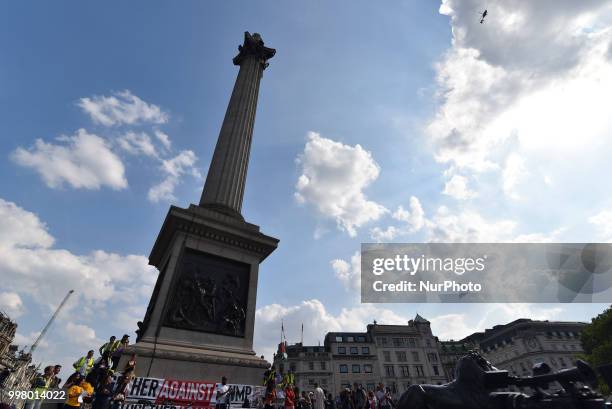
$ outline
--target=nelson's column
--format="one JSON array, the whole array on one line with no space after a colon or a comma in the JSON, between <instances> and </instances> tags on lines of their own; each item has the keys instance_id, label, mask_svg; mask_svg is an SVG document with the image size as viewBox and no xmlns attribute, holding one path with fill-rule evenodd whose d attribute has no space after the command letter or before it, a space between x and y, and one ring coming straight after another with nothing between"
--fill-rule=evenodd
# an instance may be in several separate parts
<instances>
[{"instance_id":1,"label":"nelson's column","mask_svg":"<svg viewBox=\"0 0 612 409\"><path fill-rule=\"evenodd\" d=\"M160 272L143 321L139 323L137 342L125 351L120 364L121 370L130 353L138 354L137 375L162 378L218 381L222 375L227 375L230 383L259 384L268 363L254 354L253 337L259 265L277 246L279 240L261 233L257 225L246 222L241 213L260 81L268 60L274 56L276 50L264 46L260 34L246 34L233 63L240 67L216 145L199 205L190 205L187 209L171 206L149 257L149 263L157 268Z\"/></svg>"}]
</instances>

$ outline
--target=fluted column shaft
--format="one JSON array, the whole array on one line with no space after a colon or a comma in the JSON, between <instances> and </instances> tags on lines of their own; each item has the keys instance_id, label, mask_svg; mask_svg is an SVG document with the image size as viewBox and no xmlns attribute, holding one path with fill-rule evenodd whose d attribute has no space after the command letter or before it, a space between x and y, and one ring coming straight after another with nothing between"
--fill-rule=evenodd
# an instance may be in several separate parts
<instances>
[{"instance_id":1,"label":"fluted column shaft","mask_svg":"<svg viewBox=\"0 0 612 409\"><path fill-rule=\"evenodd\" d=\"M244 45L239 47L240 53L234 60L234 64L241 65L219 135L199 205L206 207L240 218L246 180L260 81L264 70L267 65L266 60L274 55L274 50L263 46L263 42L258 34L251 35L246 32Z\"/></svg>"}]
</instances>

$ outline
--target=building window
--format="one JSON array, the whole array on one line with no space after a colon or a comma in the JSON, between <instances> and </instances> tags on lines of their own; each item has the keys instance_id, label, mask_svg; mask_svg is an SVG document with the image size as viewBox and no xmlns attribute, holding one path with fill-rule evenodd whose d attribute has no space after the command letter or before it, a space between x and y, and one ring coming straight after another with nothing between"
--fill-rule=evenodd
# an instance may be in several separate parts
<instances>
[{"instance_id":1,"label":"building window","mask_svg":"<svg viewBox=\"0 0 612 409\"><path fill-rule=\"evenodd\" d=\"M388 344L388 340L387 337L381 337L380 340L381 345L386 346Z\"/></svg>"},{"instance_id":2,"label":"building window","mask_svg":"<svg viewBox=\"0 0 612 409\"><path fill-rule=\"evenodd\" d=\"M310 386L314 386L315 382L315 379L308 379L308 383Z\"/></svg>"},{"instance_id":3,"label":"building window","mask_svg":"<svg viewBox=\"0 0 612 409\"><path fill-rule=\"evenodd\" d=\"M367 386L367 390L370 391L374 391L375 389L375 385L372 383L368 383Z\"/></svg>"},{"instance_id":4,"label":"building window","mask_svg":"<svg viewBox=\"0 0 612 409\"><path fill-rule=\"evenodd\" d=\"M396 357L398 362L407 362L407 355L405 351L396 351Z\"/></svg>"},{"instance_id":5,"label":"building window","mask_svg":"<svg viewBox=\"0 0 612 409\"><path fill-rule=\"evenodd\" d=\"M352 367L352 373L360 373L361 371L360 365L358 364L353 364Z\"/></svg>"},{"instance_id":6,"label":"building window","mask_svg":"<svg viewBox=\"0 0 612 409\"><path fill-rule=\"evenodd\" d=\"M419 362L420 360L419 354L418 351L412 351L412 357L414 362Z\"/></svg>"},{"instance_id":7,"label":"building window","mask_svg":"<svg viewBox=\"0 0 612 409\"><path fill-rule=\"evenodd\" d=\"M386 365L384 366L385 370L385 373L387 377L394 377L395 375L394 370L394 366L392 365Z\"/></svg>"},{"instance_id":8,"label":"building window","mask_svg":"<svg viewBox=\"0 0 612 409\"><path fill-rule=\"evenodd\" d=\"M338 347L338 354L346 354L346 347Z\"/></svg>"},{"instance_id":9,"label":"building window","mask_svg":"<svg viewBox=\"0 0 612 409\"><path fill-rule=\"evenodd\" d=\"M358 342L365 342L365 336L358 336L357 339Z\"/></svg>"},{"instance_id":10,"label":"building window","mask_svg":"<svg viewBox=\"0 0 612 409\"><path fill-rule=\"evenodd\" d=\"M348 373L348 365L344 364L340 364L342 365L339 365L339 372L342 373Z\"/></svg>"},{"instance_id":11,"label":"building window","mask_svg":"<svg viewBox=\"0 0 612 409\"><path fill-rule=\"evenodd\" d=\"M347 337L347 342L354 342L354 337L350 336Z\"/></svg>"},{"instance_id":12,"label":"building window","mask_svg":"<svg viewBox=\"0 0 612 409\"><path fill-rule=\"evenodd\" d=\"M320 369L322 370L326 370L326 362L322 361L320 363Z\"/></svg>"},{"instance_id":13,"label":"building window","mask_svg":"<svg viewBox=\"0 0 612 409\"><path fill-rule=\"evenodd\" d=\"M417 375L418 376L424 376L424 370L422 365L416 365L415 367Z\"/></svg>"},{"instance_id":14,"label":"building window","mask_svg":"<svg viewBox=\"0 0 612 409\"><path fill-rule=\"evenodd\" d=\"M409 377L410 375L409 366L405 365L404 366L400 366L401 374L402 377Z\"/></svg>"},{"instance_id":15,"label":"building window","mask_svg":"<svg viewBox=\"0 0 612 409\"><path fill-rule=\"evenodd\" d=\"M362 354L367 355L370 353L369 347L362 347Z\"/></svg>"},{"instance_id":16,"label":"building window","mask_svg":"<svg viewBox=\"0 0 612 409\"><path fill-rule=\"evenodd\" d=\"M314 370L314 362L311 361L309 362L308 363L309 370Z\"/></svg>"},{"instance_id":17,"label":"building window","mask_svg":"<svg viewBox=\"0 0 612 409\"><path fill-rule=\"evenodd\" d=\"M434 365L432 366L433 368L434 375L437 375L435 376L439 375L439 370L437 365Z\"/></svg>"},{"instance_id":18,"label":"building window","mask_svg":"<svg viewBox=\"0 0 612 409\"><path fill-rule=\"evenodd\" d=\"M414 338L410 338L409 340L409 344L411 348L416 348L416 340Z\"/></svg>"},{"instance_id":19,"label":"building window","mask_svg":"<svg viewBox=\"0 0 612 409\"><path fill-rule=\"evenodd\" d=\"M428 337L426 340L426 343L427 347L431 347L431 341Z\"/></svg>"},{"instance_id":20,"label":"building window","mask_svg":"<svg viewBox=\"0 0 612 409\"><path fill-rule=\"evenodd\" d=\"M431 362L436 362L438 361L436 353L429 353L427 354L428 358L428 361Z\"/></svg>"},{"instance_id":21,"label":"building window","mask_svg":"<svg viewBox=\"0 0 612 409\"><path fill-rule=\"evenodd\" d=\"M372 365L370 364L364 364L363 369L364 367L364 372L367 373L372 373Z\"/></svg>"},{"instance_id":22,"label":"building window","mask_svg":"<svg viewBox=\"0 0 612 409\"><path fill-rule=\"evenodd\" d=\"M351 347L350 350L350 354L355 355L359 354L358 353L358 348L356 347Z\"/></svg>"},{"instance_id":23,"label":"building window","mask_svg":"<svg viewBox=\"0 0 612 409\"><path fill-rule=\"evenodd\" d=\"M341 336L336 336L335 338L336 342L343 342L343 337Z\"/></svg>"},{"instance_id":24,"label":"building window","mask_svg":"<svg viewBox=\"0 0 612 409\"><path fill-rule=\"evenodd\" d=\"M391 355L390 351L383 351L384 359L385 362L391 362Z\"/></svg>"},{"instance_id":25,"label":"building window","mask_svg":"<svg viewBox=\"0 0 612 409\"><path fill-rule=\"evenodd\" d=\"M393 343L393 346L396 347L402 347L403 345L403 340L400 338L394 338L392 339Z\"/></svg>"}]
</instances>

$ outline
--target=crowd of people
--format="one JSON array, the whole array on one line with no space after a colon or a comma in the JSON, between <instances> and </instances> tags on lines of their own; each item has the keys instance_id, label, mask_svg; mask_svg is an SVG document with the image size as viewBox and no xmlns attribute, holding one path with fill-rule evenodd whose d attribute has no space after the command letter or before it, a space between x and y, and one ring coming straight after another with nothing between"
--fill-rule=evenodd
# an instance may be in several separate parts
<instances>
[{"instance_id":1,"label":"crowd of people","mask_svg":"<svg viewBox=\"0 0 612 409\"><path fill-rule=\"evenodd\" d=\"M394 409L395 403L390 390L381 383L377 385L375 390L366 391L362 385L355 383L350 387L344 389L335 397L315 382L313 391L301 390L295 385L291 374L281 375L276 375L272 369L264 373L264 383L266 390L261 405L265 409L272 409L280 407L287 409Z\"/></svg>"},{"instance_id":2,"label":"crowd of people","mask_svg":"<svg viewBox=\"0 0 612 409\"><path fill-rule=\"evenodd\" d=\"M131 383L135 376L136 355L132 354L129 360L119 369L120 359L129 343L129 335L124 335L119 341L113 336L99 348L97 358L94 350L90 350L73 363L73 371L64 384L59 376L62 369L62 365L48 366L32 381L32 390L40 396L46 391L60 389L65 391L65 401L58 404L58 409L118 409L129 394ZM277 375L272 369L264 374L265 393L255 402L250 402L246 399L242 406L246 408L256 406L260 409L394 409L395 405L391 392L380 383L374 391L367 391L356 382L352 387L343 389L336 397L315 383L312 391L301 390L295 385L292 374ZM230 389L224 376L216 388L216 409L230 409ZM39 409L44 401L40 399L31 399L26 402L25 409Z\"/></svg>"},{"instance_id":3,"label":"crowd of people","mask_svg":"<svg viewBox=\"0 0 612 409\"><path fill-rule=\"evenodd\" d=\"M65 401L59 404L57 409L80 409L84 403L90 405L92 409L117 409L128 395L130 383L134 377L136 362L136 354L132 355L123 368L119 368L120 359L125 349L129 344L129 335L125 334L119 341L113 336L99 348L99 355L96 359L94 350L90 350L73 363L74 370L62 386L60 376L61 365L47 366L42 373L33 380L32 389L40 397L46 391L60 388L65 391ZM44 400L40 399L31 399L26 402L25 409L39 409Z\"/></svg>"}]
</instances>

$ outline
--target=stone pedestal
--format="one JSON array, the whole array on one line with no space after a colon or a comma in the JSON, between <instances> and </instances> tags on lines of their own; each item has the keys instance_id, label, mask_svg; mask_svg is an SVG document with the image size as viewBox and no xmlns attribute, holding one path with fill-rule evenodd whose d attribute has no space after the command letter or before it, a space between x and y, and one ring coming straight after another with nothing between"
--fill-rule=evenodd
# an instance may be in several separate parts
<instances>
[{"instance_id":1,"label":"stone pedestal","mask_svg":"<svg viewBox=\"0 0 612 409\"><path fill-rule=\"evenodd\" d=\"M231 383L260 384L268 362L256 356L252 346L259 265L277 246L278 240L260 233L259 226L192 204L188 209L171 207L150 256L150 263L158 267L160 273L147 312L138 332L137 342L126 351L119 365L121 370L132 352L138 355L136 375L171 379L218 380L225 374Z\"/></svg>"}]
</instances>

